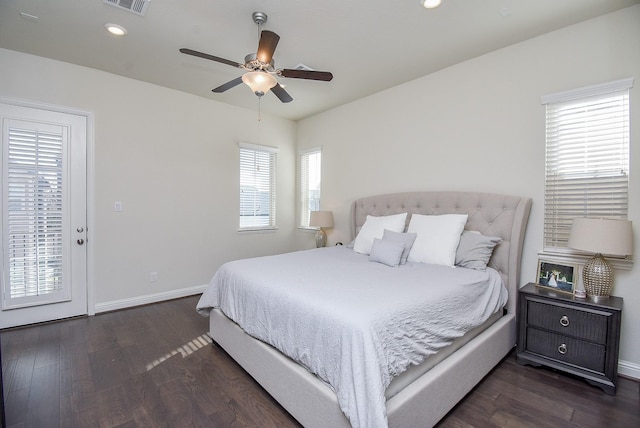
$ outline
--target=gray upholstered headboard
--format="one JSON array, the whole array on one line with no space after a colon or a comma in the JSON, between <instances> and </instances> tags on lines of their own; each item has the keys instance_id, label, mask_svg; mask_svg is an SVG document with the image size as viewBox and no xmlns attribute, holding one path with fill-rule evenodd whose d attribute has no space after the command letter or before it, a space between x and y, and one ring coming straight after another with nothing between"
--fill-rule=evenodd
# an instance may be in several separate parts
<instances>
[{"instance_id":1,"label":"gray upholstered headboard","mask_svg":"<svg viewBox=\"0 0 640 428\"><path fill-rule=\"evenodd\" d=\"M478 231L487 236L496 236L502 238L502 242L496 247L488 265L500 273L509 291L508 311L515 314L517 293L519 282L521 257L524 237L532 202L530 198L487 193L448 191L429 191L389 194L362 198L355 201L352 208L352 231L354 238L364 223L367 215L382 216L407 212L407 226L413 213L432 215L452 213L469 214L465 229Z\"/></svg>"}]
</instances>

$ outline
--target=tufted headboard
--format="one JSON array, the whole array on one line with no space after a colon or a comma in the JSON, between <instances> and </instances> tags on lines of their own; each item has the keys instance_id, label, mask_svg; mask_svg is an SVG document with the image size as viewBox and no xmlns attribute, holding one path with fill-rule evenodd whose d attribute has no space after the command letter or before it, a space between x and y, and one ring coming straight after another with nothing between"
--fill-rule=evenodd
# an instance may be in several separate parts
<instances>
[{"instance_id":1,"label":"tufted headboard","mask_svg":"<svg viewBox=\"0 0 640 428\"><path fill-rule=\"evenodd\" d=\"M407 226L413 213L432 215L455 213L460 214L468 214L468 219L464 229L477 231L487 236L502 237L502 241L495 249L488 265L500 273L509 292L508 312L516 314L516 299L519 282L521 257L525 233L532 202L530 198L487 193L449 191L427 191L389 194L362 198L355 201L352 208L352 230L354 238L364 223L367 215L382 216L407 212Z\"/></svg>"}]
</instances>

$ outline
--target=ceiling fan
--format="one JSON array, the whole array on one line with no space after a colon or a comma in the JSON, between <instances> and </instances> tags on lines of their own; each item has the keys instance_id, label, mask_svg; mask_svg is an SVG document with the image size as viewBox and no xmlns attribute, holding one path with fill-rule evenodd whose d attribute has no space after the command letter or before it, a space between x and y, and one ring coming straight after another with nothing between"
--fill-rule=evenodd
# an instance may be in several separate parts
<instances>
[{"instance_id":1,"label":"ceiling fan","mask_svg":"<svg viewBox=\"0 0 640 428\"><path fill-rule=\"evenodd\" d=\"M242 83L247 84L258 97L262 97L270 89L284 104L294 100L278 82L275 76L322 81L331 81L333 77L331 72L300 69L276 69L273 60L273 55L280 38L276 33L264 29L260 34L257 53L245 56L245 63L240 63L190 49L186 48L178 49L182 53L191 55L236 67L247 71L245 74L213 89L214 93L222 93ZM267 15L262 12L253 12L252 17L258 28L267 21Z\"/></svg>"}]
</instances>

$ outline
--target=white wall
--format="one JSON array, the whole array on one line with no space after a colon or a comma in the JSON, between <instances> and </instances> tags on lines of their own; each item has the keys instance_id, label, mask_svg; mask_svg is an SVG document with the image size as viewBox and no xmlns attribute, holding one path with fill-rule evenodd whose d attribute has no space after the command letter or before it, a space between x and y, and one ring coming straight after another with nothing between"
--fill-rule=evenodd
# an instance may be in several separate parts
<instances>
[{"instance_id":1,"label":"white wall","mask_svg":"<svg viewBox=\"0 0 640 428\"><path fill-rule=\"evenodd\" d=\"M2 49L0 49L0 96L71 107L91 111L95 116L94 178L93 199L93 223L89 227L93 266L91 279L95 304L98 311L118 308L188 293L208 283L214 272L224 261L245 257L289 251L294 247L295 213L295 123L263 114L259 143L279 147L278 166L277 233L241 234L237 232L239 208L239 172L238 141L258 143L257 111L243 109L95 70ZM123 212L114 212L114 201L122 201ZM149 274L152 270L158 273L158 281L151 284Z\"/></svg>"},{"instance_id":2,"label":"white wall","mask_svg":"<svg viewBox=\"0 0 640 428\"><path fill-rule=\"evenodd\" d=\"M555 32L452 67L297 123L264 115L260 143L281 147L278 162L278 233L241 235L237 233L237 141L257 143L256 111L246 110L90 69L0 49L0 96L86 109L95 113L95 160L91 234L93 253L92 283L95 305L104 310L169 296L206 284L218 266L227 260L314 246L313 235L295 230L295 137L299 148L323 146L322 208L334 211L336 227L328 231L330 243L350 240L348 213L351 202L357 197L389 192L419 190L476 190L527 195L534 200L524 251L522 282L534 280L538 253L542 248L542 207L544 172L544 118L540 95L631 76L637 78L632 93L632 123L630 219L634 222L635 243L640 242L640 200L637 187L640 182L640 151L635 150L640 132L640 49L640 5ZM614 293L625 298L621 347L622 369L640 378L640 345L633 327L640 325L640 267L619 273ZM123 213L112 212L116 199L123 202ZM150 284L148 274L157 270L159 282Z\"/></svg>"},{"instance_id":3,"label":"white wall","mask_svg":"<svg viewBox=\"0 0 640 428\"><path fill-rule=\"evenodd\" d=\"M634 222L636 254L640 243L640 151L636 150L640 132L640 6L633 7L545 35L480 57L302 121L298 125L298 144L300 149L321 145L323 149L322 209L334 211L335 227L329 231L329 244L350 240L349 209L351 202L358 197L392 192L422 190L472 190L522 195L534 198L525 244L521 283L535 280L538 254L542 249L544 174L544 108L540 103L540 95L628 77L635 77L635 85L631 92L631 170L629 218ZM636 327L640 324L640 267L636 266L630 271L619 271L614 294L625 298L620 358L622 372L640 378L640 343ZM312 247L306 234L298 233L298 248Z\"/></svg>"}]
</instances>

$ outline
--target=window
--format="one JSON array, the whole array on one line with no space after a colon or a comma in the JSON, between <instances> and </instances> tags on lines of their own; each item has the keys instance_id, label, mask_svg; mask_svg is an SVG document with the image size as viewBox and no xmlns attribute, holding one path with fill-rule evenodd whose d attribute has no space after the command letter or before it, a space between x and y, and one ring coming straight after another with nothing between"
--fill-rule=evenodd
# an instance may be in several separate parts
<instances>
[{"instance_id":1,"label":"window","mask_svg":"<svg viewBox=\"0 0 640 428\"><path fill-rule=\"evenodd\" d=\"M241 230L272 229L276 228L276 217L275 213L276 199L276 155L278 150L276 148L240 143L240 203L239 226Z\"/></svg>"},{"instance_id":2,"label":"window","mask_svg":"<svg viewBox=\"0 0 640 428\"><path fill-rule=\"evenodd\" d=\"M316 211L320 209L321 172L321 148L314 148L301 153L299 159L300 181L299 214L299 226L303 228L309 228L309 223L310 211Z\"/></svg>"},{"instance_id":3,"label":"window","mask_svg":"<svg viewBox=\"0 0 640 428\"><path fill-rule=\"evenodd\" d=\"M622 80L542 97L542 103L546 105L546 136L544 230L544 251L566 248L573 217L597 217L619 219L626 219L628 206L629 150L629 89L633 84L633 79Z\"/></svg>"},{"instance_id":4,"label":"window","mask_svg":"<svg viewBox=\"0 0 640 428\"><path fill-rule=\"evenodd\" d=\"M65 145L65 134L60 126L51 130L37 130L32 124L32 128L9 128L5 167L7 180L6 195L7 207L6 216L9 282L9 299L35 298L44 294L59 293L63 291L64 221L63 164Z\"/></svg>"}]
</instances>

